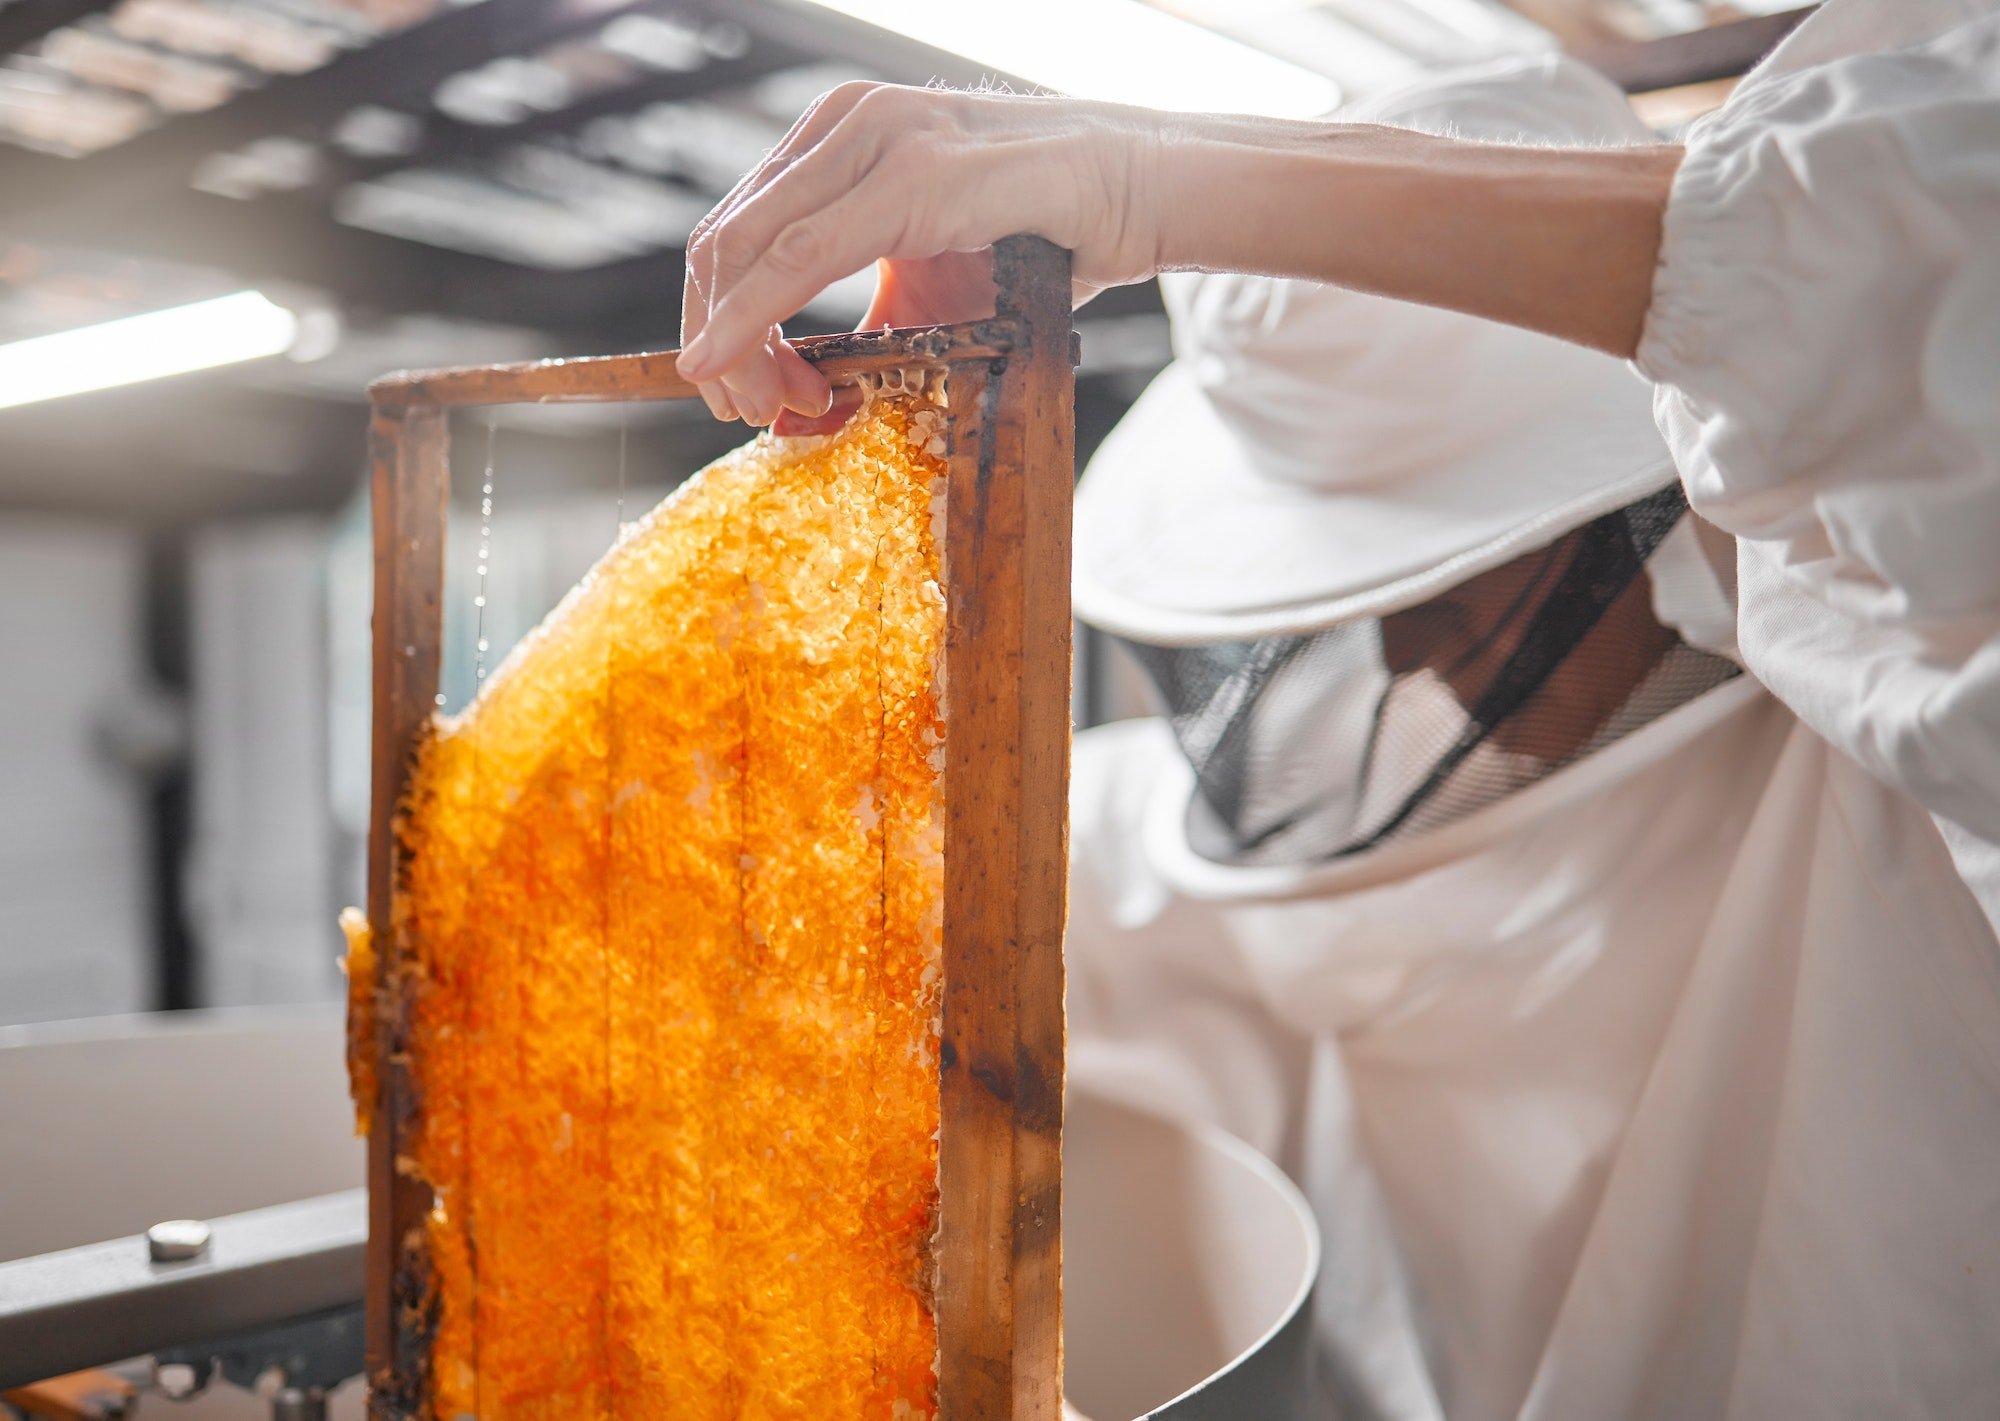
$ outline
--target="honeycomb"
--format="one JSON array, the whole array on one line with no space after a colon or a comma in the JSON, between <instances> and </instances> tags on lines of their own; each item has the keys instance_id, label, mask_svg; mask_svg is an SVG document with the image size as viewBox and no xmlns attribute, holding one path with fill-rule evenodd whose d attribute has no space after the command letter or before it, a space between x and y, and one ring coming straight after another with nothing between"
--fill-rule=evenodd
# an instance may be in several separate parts
<instances>
[{"instance_id":1,"label":"honeycomb","mask_svg":"<svg viewBox=\"0 0 2000 1421\"><path fill-rule=\"evenodd\" d=\"M441 720L420 754L402 824L406 868L398 903L418 1115L402 1161L435 1191L427 1242L439 1309L431 1357L432 1408L437 1418L918 1419L935 1413L937 1341L929 1287L936 1206L942 866L941 533L944 421L935 393L880 395L837 436L755 442L703 471L632 529L454 720Z\"/></svg>"},{"instance_id":2,"label":"honeycomb","mask_svg":"<svg viewBox=\"0 0 2000 1421\"><path fill-rule=\"evenodd\" d=\"M371 1132L379 1089L378 1076L379 1047L375 1035L376 1017L374 999L379 977L379 965L366 916L360 909L350 907L341 912L338 924L346 940L347 954L340 965L347 979L347 1056L351 1093L355 1103L357 1135L366 1136Z\"/></svg>"}]
</instances>

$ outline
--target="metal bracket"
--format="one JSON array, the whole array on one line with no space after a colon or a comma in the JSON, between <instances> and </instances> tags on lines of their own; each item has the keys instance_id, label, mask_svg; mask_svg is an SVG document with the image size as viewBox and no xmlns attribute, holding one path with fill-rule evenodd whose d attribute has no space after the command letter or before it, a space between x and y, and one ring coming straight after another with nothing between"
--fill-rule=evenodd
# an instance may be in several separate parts
<instances>
[{"instance_id":1,"label":"metal bracket","mask_svg":"<svg viewBox=\"0 0 2000 1421\"><path fill-rule=\"evenodd\" d=\"M365 1192L354 1190L211 1220L211 1243L204 1254L184 1261L155 1262L145 1234L0 1264L0 1390L129 1358L251 1333L358 1304L363 1296L363 1260L367 1229Z\"/></svg>"}]
</instances>

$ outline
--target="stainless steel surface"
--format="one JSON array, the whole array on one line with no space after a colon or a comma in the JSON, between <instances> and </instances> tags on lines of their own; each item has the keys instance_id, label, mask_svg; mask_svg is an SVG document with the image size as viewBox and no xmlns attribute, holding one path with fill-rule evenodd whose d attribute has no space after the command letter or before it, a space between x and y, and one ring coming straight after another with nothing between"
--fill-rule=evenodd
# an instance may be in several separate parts
<instances>
[{"instance_id":1,"label":"stainless steel surface","mask_svg":"<svg viewBox=\"0 0 2000 1421\"><path fill-rule=\"evenodd\" d=\"M138 1234L159 1219L210 1219L361 1186L365 1165L347 1097L342 1014L338 1009L284 1009L187 1013L0 1029L0 1137L7 1141L6 1178L0 1185L0 1262Z\"/></svg>"},{"instance_id":2,"label":"stainless steel surface","mask_svg":"<svg viewBox=\"0 0 2000 1421\"><path fill-rule=\"evenodd\" d=\"M158 1263L183 1262L199 1259L207 1253L213 1234L207 1223L197 1220L181 1219L164 1221L150 1226L145 1236L150 1260Z\"/></svg>"},{"instance_id":3,"label":"stainless steel surface","mask_svg":"<svg viewBox=\"0 0 2000 1421\"><path fill-rule=\"evenodd\" d=\"M272 1402L271 1421L326 1421L328 1412L325 1394L317 1390L303 1390L287 1386L276 1394Z\"/></svg>"},{"instance_id":4,"label":"stainless steel surface","mask_svg":"<svg viewBox=\"0 0 2000 1421\"><path fill-rule=\"evenodd\" d=\"M208 1256L184 1262L153 1263L142 1235L0 1264L0 1387L11 1387L124 1358L218 1338L360 1301L367 1220L364 1191L350 1191L215 1219Z\"/></svg>"}]
</instances>

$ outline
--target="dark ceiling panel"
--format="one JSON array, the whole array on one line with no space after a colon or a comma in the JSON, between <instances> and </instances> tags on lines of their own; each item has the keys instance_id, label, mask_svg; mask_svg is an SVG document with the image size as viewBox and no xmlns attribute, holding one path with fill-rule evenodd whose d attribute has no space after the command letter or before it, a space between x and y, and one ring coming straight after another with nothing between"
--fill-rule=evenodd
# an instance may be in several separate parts
<instances>
[{"instance_id":1,"label":"dark ceiling panel","mask_svg":"<svg viewBox=\"0 0 2000 1421\"><path fill-rule=\"evenodd\" d=\"M325 291L351 315L425 313L545 331L552 352L670 346L677 338L683 259L674 250L580 271L542 271L341 226L326 212L327 187L240 202L190 189L187 179L206 156L268 136L325 126L364 102L424 110L438 81L503 56L531 53L641 5L638 0L484 0L345 56L313 74L275 81L217 111L179 121L87 160L64 160L24 150L0 153L0 187L9 197L0 237L83 246L222 269L249 283L291 282ZM576 130L596 119L662 102L714 95L800 63L831 56L910 82L977 80L964 61L810 9L758 0L679 0L676 14L743 26L752 34L747 51L688 73L660 74L513 125L484 128L429 114L427 145L414 158L357 164L342 175L351 178L415 163L475 164L523 141ZM807 317L796 324L800 334L819 327Z\"/></svg>"},{"instance_id":2,"label":"dark ceiling panel","mask_svg":"<svg viewBox=\"0 0 2000 1421\"><path fill-rule=\"evenodd\" d=\"M235 149L260 138L326 126L358 105L426 106L431 92L442 79L501 57L531 53L567 35L644 6L642 0L487 0L480 5L449 11L301 76L277 79L217 109L177 120L99 154L37 171L26 150L0 155L0 191L26 197L3 221L11 235L89 237L91 220L141 210L184 187L207 156Z\"/></svg>"},{"instance_id":3,"label":"dark ceiling panel","mask_svg":"<svg viewBox=\"0 0 2000 1421\"><path fill-rule=\"evenodd\" d=\"M119 0L15 0L0 11L0 57L18 53L56 31L113 8Z\"/></svg>"},{"instance_id":4,"label":"dark ceiling panel","mask_svg":"<svg viewBox=\"0 0 2000 1421\"><path fill-rule=\"evenodd\" d=\"M330 158L327 173L314 190L329 193L341 186L408 166L476 163L492 157L521 142L577 131L597 118L640 110L656 103L691 101L745 85L808 61L813 57L792 47L771 42L759 42L740 58L717 60L695 71L658 73L510 125L477 125L433 114L426 123L424 140L413 155L376 159Z\"/></svg>"}]
</instances>

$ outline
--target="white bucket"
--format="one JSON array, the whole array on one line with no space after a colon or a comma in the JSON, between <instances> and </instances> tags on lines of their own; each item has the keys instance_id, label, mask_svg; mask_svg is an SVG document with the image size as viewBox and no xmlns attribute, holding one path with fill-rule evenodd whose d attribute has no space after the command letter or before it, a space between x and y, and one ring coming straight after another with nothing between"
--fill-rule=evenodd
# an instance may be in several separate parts
<instances>
[{"instance_id":1,"label":"white bucket","mask_svg":"<svg viewBox=\"0 0 2000 1421\"><path fill-rule=\"evenodd\" d=\"M1065 1127L1064 1243L1066 1391L1069 1404L1092 1421L1154 1417L1174 1421L1286 1421L1311 1415L1310 1306L1321 1241L1308 1205L1286 1176L1248 1146L1216 1130L1192 1129L1090 1096L1072 1095Z\"/></svg>"}]
</instances>

